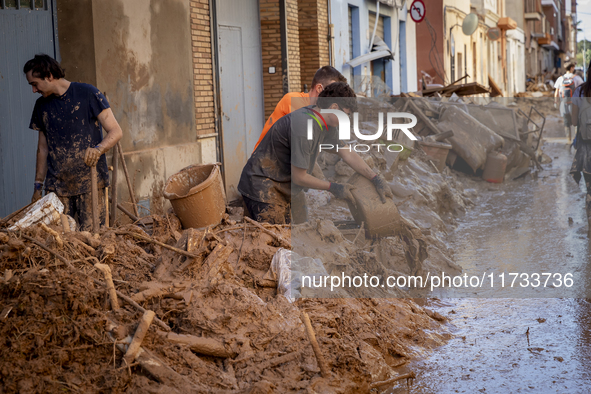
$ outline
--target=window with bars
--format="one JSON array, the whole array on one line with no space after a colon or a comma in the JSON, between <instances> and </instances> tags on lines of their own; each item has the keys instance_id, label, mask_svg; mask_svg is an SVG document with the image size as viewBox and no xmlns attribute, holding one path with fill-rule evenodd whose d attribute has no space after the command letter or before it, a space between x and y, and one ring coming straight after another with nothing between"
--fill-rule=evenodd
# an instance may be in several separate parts
<instances>
[{"instance_id":1,"label":"window with bars","mask_svg":"<svg viewBox=\"0 0 591 394\"><path fill-rule=\"evenodd\" d=\"M47 10L47 0L0 0L0 9L9 10Z\"/></svg>"}]
</instances>

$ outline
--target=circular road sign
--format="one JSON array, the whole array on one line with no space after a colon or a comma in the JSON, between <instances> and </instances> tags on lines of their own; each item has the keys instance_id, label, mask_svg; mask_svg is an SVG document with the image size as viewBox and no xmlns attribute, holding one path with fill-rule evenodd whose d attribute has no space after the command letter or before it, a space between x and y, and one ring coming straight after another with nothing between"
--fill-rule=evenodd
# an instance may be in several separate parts
<instances>
[{"instance_id":1,"label":"circular road sign","mask_svg":"<svg viewBox=\"0 0 591 394\"><path fill-rule=\"evenodd\" d=\"M500 39L501 35L501 30L497 27L493 27L488 29L487 34L488 38L492 41L496 41L496 40Z\"/></svg>"},{"instance_id":2,"label":"circular road sign","mask_svg":"<svg viewBox=\"0 0 591 394\"><path fill-rule=\"evenodd\" d=\"M425 17L425 11L426 13L424 1L420 0L414 0L414 1L411 5L410 10L410 14L412 19L415 23L419 23L422 22Z\"/></svg>"}]
</instances>

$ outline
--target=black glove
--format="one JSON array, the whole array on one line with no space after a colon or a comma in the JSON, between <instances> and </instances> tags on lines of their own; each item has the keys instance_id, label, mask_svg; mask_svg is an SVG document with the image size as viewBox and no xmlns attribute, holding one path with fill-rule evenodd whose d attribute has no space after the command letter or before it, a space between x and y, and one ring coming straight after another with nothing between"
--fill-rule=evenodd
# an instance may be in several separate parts
<instances>
[{"instance_id":1,"label":"black glove","mask_svg":"<svg viewBox=\"0 0 591 394\"><path fill-rule=\"evenodd\" d=\"M329 191L336 197L340 199L344 199L349 201L356 206L355 200L351 192L351 191L355 187L349 184L344 184L334 183L330 183Z\"/></svg>"},{"instance_id":2,"label":"black glove","mask_svg":"<svg viewBox=\"0 0 591 394\"><path fill-rule=\"evenodd\" d=\"M393 199L393 194L391 189L382 175L380 174L371 179L371 181L374 185L381 199L382 203L386 203L386 198Z\"/></svg>"}]
</instances>

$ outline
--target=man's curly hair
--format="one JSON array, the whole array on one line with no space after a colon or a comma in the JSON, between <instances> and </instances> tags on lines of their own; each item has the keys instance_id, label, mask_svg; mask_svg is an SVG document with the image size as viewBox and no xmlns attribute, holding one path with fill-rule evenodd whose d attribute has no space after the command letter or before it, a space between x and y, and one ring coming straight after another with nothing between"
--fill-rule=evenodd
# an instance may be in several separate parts
<instances>
[{"instance_id":1,"label":"man's curly hair","mask_svg":"<svg viewBox=\"0 0 591 394\"><path fill-rule=\"evenodd\" d=\"M329 107L334 103L335 103L344 109L348 109L352 112L357 112L357 104L356 95L352 88L347 83L341 82L335 82L325 87L318 97L317 104L320 108L325 109Z\"/></svg>"}]
</instances>

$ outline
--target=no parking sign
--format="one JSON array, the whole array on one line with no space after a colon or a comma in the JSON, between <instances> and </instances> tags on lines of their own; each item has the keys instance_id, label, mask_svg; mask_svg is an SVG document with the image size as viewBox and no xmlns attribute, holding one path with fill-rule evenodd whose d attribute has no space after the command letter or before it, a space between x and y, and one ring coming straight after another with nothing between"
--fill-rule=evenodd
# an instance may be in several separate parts
<instances>
[{"instance_id":1,"label":"no parking sign","mask_svg":"<svg viewBox=\"0 0 591 394\"><path fill-rule=\"evenodd\" d=\"M422 22L425 16L425 5L423 1L421 0L416 0L411 4L410 11L411 18L415 23L419 23Z\"/></svg>"}]
</instances>

